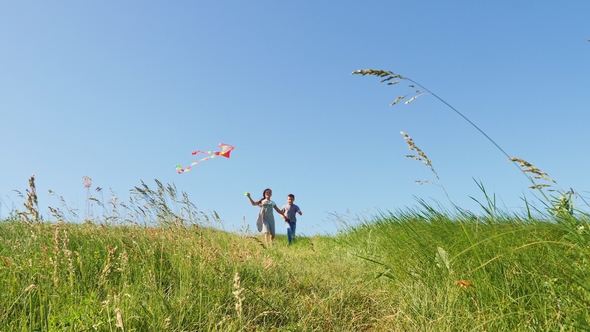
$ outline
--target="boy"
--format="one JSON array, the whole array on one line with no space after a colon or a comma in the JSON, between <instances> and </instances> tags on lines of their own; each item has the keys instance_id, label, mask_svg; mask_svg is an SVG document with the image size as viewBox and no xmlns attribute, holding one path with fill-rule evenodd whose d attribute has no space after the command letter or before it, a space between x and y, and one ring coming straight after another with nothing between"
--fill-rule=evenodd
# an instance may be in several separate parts
<instances>
[{"instance_id":1,"label":"boy","mask_svg":"<svg viewBox=\"0 0 590 332\"><path fill-rule=\"evenodd\" d=\"M295 198L293 194L289 194L287 197L287 204L283 206L281 210L286 217L285 221L287 229L288 241L289 245L291 244L295 235L296 227L296 214L302 215L301 211L297 205L293 204Z\"/></svg>"}]
</instances>

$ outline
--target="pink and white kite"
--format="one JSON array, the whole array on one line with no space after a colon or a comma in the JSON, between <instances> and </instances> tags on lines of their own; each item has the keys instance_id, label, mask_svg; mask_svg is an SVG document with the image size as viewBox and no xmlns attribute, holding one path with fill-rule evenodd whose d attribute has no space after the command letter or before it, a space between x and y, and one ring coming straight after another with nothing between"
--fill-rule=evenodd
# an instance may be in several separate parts
<instances>
[{"instance_id":1,"label":"pink and white kite","mask_svg":"<svg viewBox=\"0 0 590 332\"><path fill-rule=\"evenodd\" d=\"M191 155L205 154L210 155L201 159L193 162L191 165L186 168L183 168L180 163L176 166L176 170L178 174L182 174L182 173L190 171L193 166L203 161L208 160L214 158L218 156L222 156L230 159L230 153L234 148L234 146L225 143L221 143L218 145L221 149L221 151L205 151L197 150L191 153Z\"/></svg>"}]
</instances>

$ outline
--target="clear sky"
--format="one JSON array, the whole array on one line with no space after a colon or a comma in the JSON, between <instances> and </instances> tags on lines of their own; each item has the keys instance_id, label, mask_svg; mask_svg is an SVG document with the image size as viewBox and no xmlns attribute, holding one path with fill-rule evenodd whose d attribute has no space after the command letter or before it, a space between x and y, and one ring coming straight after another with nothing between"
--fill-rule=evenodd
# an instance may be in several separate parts
<instances>
[{"instance_id":1,"label":"clear sky","mask_svg":"<svg viewBox=\"0 0 590 332\"><path fill-rule=\"evenodd\" d=\"M417 81L462 112L510 155L528 160L562 185L590 197L588 125L590 121L590 1L329 1L229 1L11 1L0 4L0 176L1 218L15 208L24 210L14 190L25 191L30 175L35 173L41 213L49 219L48 206L59 207L59 202L48 190L64 197L69 206L84 211L86 194L82 176L92 177L92 187L104 187L104 200L110 198L109 187L122 202L142 180L155 189L155 179L186 192L197 208L208 213L216 210L228 231L240 226L244 217L252 229L258 212L243 195L248 190L257 199L268 186L274 190L273 200L281 207L292 192L303 212L297 230L307 235L337 231L334 215L365 216L381 211L403 210L417 205L417 198L449 207L449 201L438 185L417 185L414 180L437 180L426 166L405 156L410 152L399 131L407 132L431 160L454 204L477 212L478 206L470 197L485 200L475 181L481 182L503 210L519 212L524 205L522 197L535 201L529 181L477 130L434 97L426 95L407 105L388 106L398 96L411 92L405 82L389 87L374 77L351 76L352 71L368 68L390 70ZM190 165L193 150L214 150L221 141L236 146L230 158L209 159L181 176L174 171L177 164ZM279 222L279 233L286 233Z\"/></svg>"}]
</instances>

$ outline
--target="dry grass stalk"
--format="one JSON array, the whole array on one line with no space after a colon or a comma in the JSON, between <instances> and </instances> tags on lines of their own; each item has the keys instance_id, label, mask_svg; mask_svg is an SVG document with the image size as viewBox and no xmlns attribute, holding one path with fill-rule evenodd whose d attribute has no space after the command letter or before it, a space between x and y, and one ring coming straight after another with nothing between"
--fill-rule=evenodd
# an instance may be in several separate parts
<instances>
[{"instance_id":1,"label":"dry grass stalk","mask_svg":"<svg viewBox=\"0 0 590 332\"><path fill-rule=\"evenodd\" d=\"M167 329L170 327L171 319L171 317L167 317L166 319L165 317L164 324L164 328Z\"/></svg>"},{"instance_id":2,"label":"dry grass stalk","mask_svg":"<svg viewBox=\"0 0 590 332\"><path fill-rule=\"evenodd\" d=\"M439 183L438 185L441 187L448 199L452 202L452 201L441 180L433 166L431 161L425 153L425 152L418 147L413 140L409 135L402 131L401 130L401 134L404 138L410 150L415 151L418 155L406 155L406 157L412 159L420 161L426 165L430 167L431 170L436 177ZM417 183L422 183L421 181Z\"/></svg>"},{"instance_id":3,"label":"dry grass stalk","mask_svg":"<svg viewBox=\"0 0 590 332\"><path fill-rule=\"evenodd\" d=\"M72 252L69 248L69 238L68 233L66 228L62 229L63 236L61 239L62 246L61 248L63 255L67 261L68 279L69 279L70 287L74 288L75 277L75 273L74 262Z\"/></svg>"},{"instance_id":4,"label":"dry grass stalk","mask_svg":"<svg viewBox=\"0 0 590 332\"><path fill-rule=\"evenodd\" d=\"M120 308L115 308L116 318L116 323L115 327L118 328L122 329L123 331L125 330L124 327L122 316L122 314Z\"/></svg>"},{"instance_id":5,"label":"dry grass stalk","mask_svg":"<svg viewBox=\"0 0 590 332\"><path fill-rule=\"evenodd\" d=\"M431 170L439 180L440 180L437 173L433 167L431 160L428 157L423 150L422 150L418 147L416 145L412 138L407 134L405 132L401 131L401 135L405 137L404 138L410 150L414 151L418 154L416 155L406 155L406 157L412 159L420 161L426 165L430 167Z\"/></svg>"},{"instance_id":6,"label":"dry grass stalk","mask_svg":"<svg viewBox=\"0 0 590 332\"><path fill-rule=\"evenodd\" d=\"M54 208L50 206L48 206L48 210L49 209L51 214L58 220L56 221L64 221L65 219L64 215L63 214L59 209L60 208Z\"/></svg>"},{"instance_id":7,"label":"dry grass stalk","mask_svg":"<svg viewBox=\"0 0 590 332\"><path fill-rule=\"evenodd\" d=\"M234 278L234 290L232 293L236 299L236 303L235 305L236 311L240 320L241 321L243 317L243 311L242 304L245 298L243 294L244 288L241 287L240 283L241 283L240 279L239 274L240 273L236 272Z\"/></svg>"},{"instance_id":8,"label":"dry grass stalk","mask_svg":"<svg viewBox=\"0 0 590 332\"><path fill-rule=\"evenodd\" d=\"M260 245L263 249L267 249L266 245L259 239L257 237L253 236L249 236L248 238L252 239Z\"/></svg>"},{"instance_id":9,"label":"dry grass stalk","mask_svg":"<svg viewBox=\"0 0 590 332\"><path fill-rule=\"evenodd\" d=\"M29 189L26 189L26 200L23 204L28 212L17 212L17 215L20 215L23 221L28 223L40 221L38 206L38 198L36 194L36 189L34 181L35 181L35 174L32 174L29 180ZM22 193L16 190L15 190L19 195L19 196L23 197Z\"/></svg>"},{"instance_id":10,"label":"dry grass stalk","mask_svg":"<svg viewBox=\"0 0 590 332\"><path fill-rule=\"evenodd\" d=\"M402 80L407 80L413 83L413 81L401 75L388 71L380 70L367 69L363 70L359 70L352 72L352 75L360 75L365 76L367 75L372 76L376 76L382 78L381 83L387 82L387 85L394 85L398 84ZM415 95L405 102L406 105L412 102L422 95L427 94L432 94L428 91L415 90ZM395 101L390 104L391 107L395 105L408 96L409 95L403 95L396 98ZM415 84L412 84L407 87L411 88L415 88Z\"/></svg>"},{"instance_id":11,"label":"dry grass stalk","mask_svg":"<svg viewBox=\"0 0 590 332\"><path fill-rule=\"evenodd\" d=\"M115 258L115 252L117 251L118 247L119 246L112 247L109 244L107 247L107 260L99 278L99 284L102 285L106 283L110 274L111 274Z\"/></svg>"},{"instance_id":12,"label":"dry grass stalk","mask_svg":"<svg viewBox=\"0 0 590 332\"><path fill-rule=\"evenodd\" d=\"M420 148L416 146L412 138L404 132L402 130L401 135L405 137L404 138L409 147L410 150L414 151L419 155L417 156L411 155L407 155L406 157L420 161L427 165L432 167L432 164L430 160L427 156Z\"/></svg>"},{"instance_id":13,"label":"dry grass stalk","mask_svg":"<svg viewBox=\"0 0 590 332\"><path fill-rule=\"evenodd\" d=\"M572 188L568 191L559 188L556 181L549 177L547 173L542 171L530 163L520 158L509 158L509 160L517 164L523 173L527 174L529 173L533 175L528 177L534 184L528 188L539 190L544 195L543 190L552 191L556 191L556 189L549 189L556 185L558 186L557 191L562 193L559 197L552 196L551 198L546 197L551 202L552 206L550 209L554 216L572 216L575 208L572 197L578 197L576 192ZM544 183L536 183L536 180L543 180L551 183L552 184Z\"/></svg>"},{"instance_id":14,"label":"dry grass stalk","mask_svg":"<svg viewBox=\"0 0 590 332\"><path fill-rule=\"evenodd\" d=\"M13 260L11 258L2 256L1 258L7 267L8 266L9 266L13 264Z\"/></svg>"},{"instance_id":15,"label":"dry grass stalk","mask_svg":"<svg viewBox=\"0 0 590 332\"><path fill-rule=\"evenodd\" d=\"M509 158L509 160L515 163L518 163L520 167L523 172L528 173L534 174L533 179L549 181L549 182L556 183L553 179L548 176L548 174L542 171L541 170L530 163L520 158ZM545 187L550 185L543 185L545 186L540 186L540 188ZM533 186L534 187L530 187L534 189L540 189Z\"/></svg>"},{"instance_id":16,"label":"dry grass stalk","mask_svg":"<svg viewBox=\"0 0 590 332\"><path fill-rule=\"evenodd\" d=\"M92 197L90 193L90 189L92 184L92 179L88 176L83 176L83 187L86 188L87 192L86 203L86 219L91 219L93 216L91 199Z\"/></svg>"},{"instance_id":17,"label":"dry grass stalk","mask_svg":"<svg viewBox=\"0 0 590 332\"><path fill-rule=\"evenodd\" d=\"M60 254L60 243L59 239L60 223L52 225L54 229L53 246L53 257L50 257L50 261L53 265L53 277L54 287L57 289L59 285L60 278L59 277L59 271L60 273L59 266L61 265Z\"/></svg>"},{"instance_id":18,"label":"dry grass stalk","mask_svg":"<svg viewBox=\"0 0 590 332\"><path fill-rule=\"evenodd\" d=\"M29 285L27 288L25 288L24 292L28 292L32 290L37 288L38 287L34 284Z\"/></svg>"}]
</instances>

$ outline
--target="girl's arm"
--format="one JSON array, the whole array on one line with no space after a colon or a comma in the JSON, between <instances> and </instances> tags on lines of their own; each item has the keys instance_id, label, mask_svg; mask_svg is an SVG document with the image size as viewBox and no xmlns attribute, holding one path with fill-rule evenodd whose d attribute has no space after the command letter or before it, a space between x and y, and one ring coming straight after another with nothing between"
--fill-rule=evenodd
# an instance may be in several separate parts
<instances>
[{"instance_id":1,"label":"girl's arm","mask_svg":"<svg viewBox=\"0 0 590 332\"><path fill-rule=\"evenodd\" d=\"M284 219L286 220L287 218L283 212L275 205L274 204L274 208L283 218Z\"/></svg>"},{"instance_id":2,"label":"girl's arm","mask_svg":"<svg viewBox=\"0 0 590 332\"><path fill-rule=\"evenodd\" d=\"M249 193L248 194L247 196L252 206L258 206L259 204L259 202L257 202L253 201Z\"/></svg>"}]
</instances>

